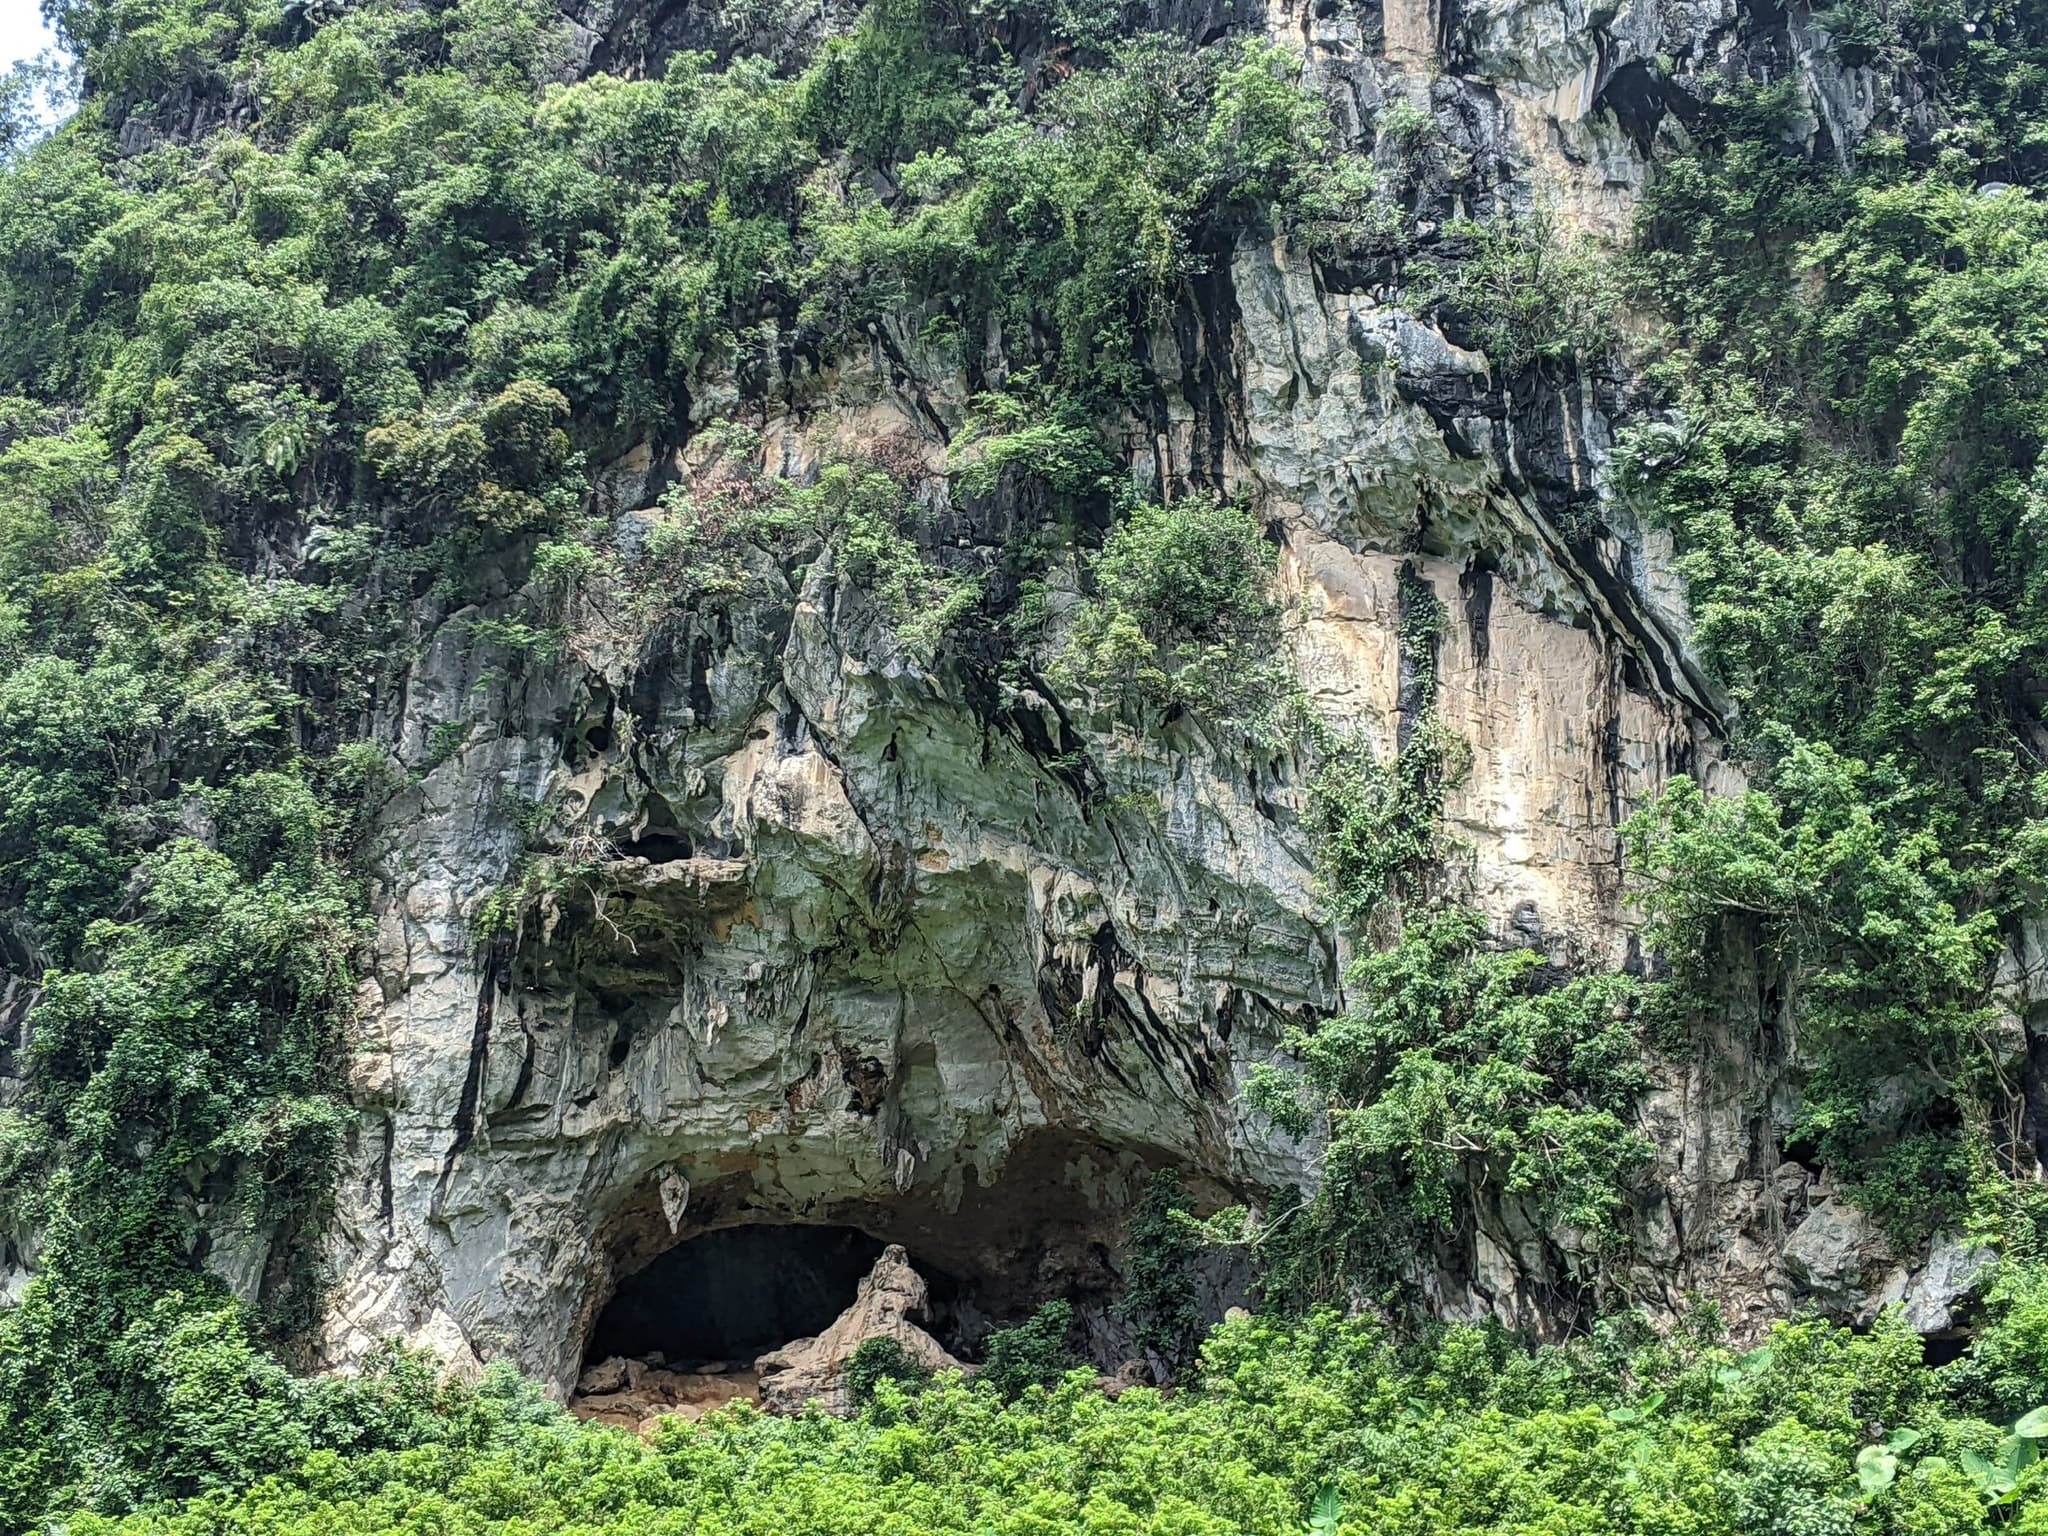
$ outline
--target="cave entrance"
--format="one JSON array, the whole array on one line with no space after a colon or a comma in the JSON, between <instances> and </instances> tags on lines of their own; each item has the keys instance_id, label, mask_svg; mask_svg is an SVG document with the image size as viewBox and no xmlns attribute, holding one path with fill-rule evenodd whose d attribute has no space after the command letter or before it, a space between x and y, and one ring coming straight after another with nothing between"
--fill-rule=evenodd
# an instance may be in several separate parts
<instances>
[{"instance_id":1,"label":"cave entrance","mask_svg":"<svg viewBox=\"0 0 2048 1536\"><path fill-rule=\"evenodd\" d=\"M691 1369L713 1362L744 1367L765 1352L824 1331L855 1299L858 1286L886 1245L856 1228L822 1226L755 1225L715 1230L681 1243L622 1280L597 1321L585 1354L586 1365L617 1357L660 1361L671 1369Z\"/></svg>"}]
</instances>

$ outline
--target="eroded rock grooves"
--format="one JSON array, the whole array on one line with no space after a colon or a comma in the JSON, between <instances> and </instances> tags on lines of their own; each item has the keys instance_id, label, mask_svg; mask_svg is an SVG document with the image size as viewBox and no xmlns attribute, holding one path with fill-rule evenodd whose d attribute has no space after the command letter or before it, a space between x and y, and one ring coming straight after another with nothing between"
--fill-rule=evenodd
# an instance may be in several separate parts
<instances>
[{"instance_id":1,"label":"eroded rock grooves","mask_svg":"<svg viewBox=\"0 0 2048 1536\"><path fill-rule=\"evenodd\" d=\"M327 1342L336 1361L445 1313L476 1347L567 1386L614 1286L696 1232L738 1221L844 1224L941 1262L994 1314L1057 1291L1111 1296L1118 1235L1150 1169L1179 1167L1217 1202L1290 1185L1309 1154L1242 1125L1233 1095L1288 1020L1341 1007L1346 946L1318 902L1290 763L1256 761L1187 720L1144 742L1050 694L991 719L957 670L926 671L892 644L859 594L822 566L778 604L645 644L588 611L564 661L489 687L488 730L388 813L394 857L381 905L379 987L360 1064L363 1127L332 1250L343 1279ZM1559 368L1505 389L1484 358L1384 302L1385 274L1331 272L1251 233L1224 251L1153 342L1151 416L1125 424L1128 459L1165 489L1244 492L1284 539L1283 578L1301 614L1292 655L1315 706L1390 750L1403 718L1398 573L1411 570L1453 617L1440 639L1437 710L1472 758L1447 807L1471 891L1507 940L1613 965L1637 959L1618 895L1617 821L1675 771L1729 784L1713 696L1684 649L1685 621L1658 537L1574 538L1569 511L1598 494L1619 400L1611 383ZM1618 236L1675 97L1644 88L1643 63L1661 53L1696 71L1763 53L1802 73L1816 145L1834 153L1872 121L1872 83L1800 47L1800 23L1715 4L1638 4L1609 19L1536 5L1389 5L1154 18L1199 34L1263 26L1358 122L1401 95L1423 106L1470 158L1445 200L1555 208L1568 225ZM1656 1306L1703 1287L1743 1320L1811 1295L1850 1316L1906 1285L1774 1149L1771 1030L1742 1020L1649 1102L1661 1160L1641 1208L1636 1296ZM937 475L975 382L935 363L907 331L749 396L699 401L700 413L749 412L772 465L800 477L833 447L898 437ZM1417 1258L1441 1310L1557 1330L1576 1317L1575 1257L1508 1199L1491 1195L1463 1248ZM469 920L517 854L504 803L555 796L609 849L604 903L550 907L501 971L476 955ZM842 18L826 9L772 39L737 38L710 8L623 4L575 13L594 67L656 70L676 48L756 46L795 60ZM389 730L411 755L483 669L453 622L441 625ZM693 447L647 443L600 477L626 547L636 511L691 466ZM970 565L1003 535L1003 507L953 507L944 524ZM690 1191L679 1220L659 1198L664 1179ZM1105 1359L1126 1344L1093 1308ZM473 1134L461 1112L479 1070ZM1828 1244L1797 1238L1825 1216Z\"/></svg>"},{"instance_id":2,"label":"eroded rock grooves","mask_svg":"<svg viewBox=\"0 0 2048 1536\"><path fill-rule=\"evenodd\" d=\"M1000 708L967 664L925 665L892 638L863 593L822 561L773 601L645 635L591 593L561 657L506 673L475 642L473 622L514 608L421 613L429 639L378 733L423 778L383 812L374 963L351 1075L357 1112L326 1255L338 1280L321 1339L325 1362L345 1366L391 1335L521 1367L568 1391L622 1286L684 1245L740 1227L844 1228L906 1249L985 1319L1010 1319L1050 1293L1077 1297L1093 1351L1107 1364L1131 1349L1112 1311L1121 1233L1153 1170L1178 1168L1201 1204L1253 1199L1301 1182L1315 1152L1245 1123L1235 1095L1290 1022L1342 1008L1348 944L1317 893L1298 765L1181 719L1143 740L1042 680ZM1336 270L1252 229L1217 250L1150 341L1148 406L1115 425L1125 463L1163 491L1243 494L1280 541L1290 661L1315 709L1390 756L1404 728L1403 572L1442 606L1434 710L1470 757L1446 804L1462 885L1505 943L1533 945L1561 964L1642 965L1620 890L1619 821L1675 772L1731 788L1719 703L1692 656L1667 541L1606 500L1603 536L1573 514L1601 497L1629 384L1550 364L1507 382L1456 326L1425 324L1391 302L1397 273ZM1653 150L1687 100L1657 80L1741 66L1801 82L1807 152L1843 156L1876 123L1910 128L1921 108L1908 82L1841 66L1811 46L1809 15L1718 0L1643 0L1613 11L1519 0L1404 0L1353 6L1160 4L1145 20L1198 39L1249 30L1295 51L1354 137L1391 100L1428 112L1460 163L1428 171L1438 215L1548 206L1567 229L1622 235ZM1781 1040L1760 987L1755 1008L1666 1074L1643 1110L1659 1159L1640 1196L1627 1293L1653 1309L1712 1294L1740 1329L1803 1300L1853 1319L1898 1296L1936 1333L1972 1257L1953 1246L1902 1261L1782 1150ZM937 357L906 318L854 355L807 360L777 336L775 378L712 381L691 425L737 416L762 431L764 463L800 479L836 448L889 443L921 465L936 496L971 396L1010 365L1000 335L969 373ZM1563 1333L1579 1322L1588 1282L1571 1240L1489 1189L1457 1241L1416 1257L1415 1276L1440 1311ZM788 9L770 36L699 0L566 4L587 70L652 73L683 48L801 60L848 17L837 3ZM480 944L478 913L527 853L515 808L548 803L596 876L521 913L515 932ZM614 549L632 557L660 492L705 462L697 439L630 444L596 478ZM963 570L992 566L1014 517L1013 489L941 508L940 532ZM460 718L482 724L441 761L433 731ZM0 1000L0 1073L20 1010ZM160 113L134 134L191 132ZM1041 44L1007 37L1030 75Z\"/></svg>"}]
</instances>

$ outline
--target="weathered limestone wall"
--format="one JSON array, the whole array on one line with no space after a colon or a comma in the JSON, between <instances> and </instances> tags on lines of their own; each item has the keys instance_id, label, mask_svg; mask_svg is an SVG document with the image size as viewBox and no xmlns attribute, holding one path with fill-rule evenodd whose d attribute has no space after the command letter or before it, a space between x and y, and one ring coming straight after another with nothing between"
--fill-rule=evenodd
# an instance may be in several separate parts
<instances>
[{"instance_id":1,"label":"weathered limestone wall","mask_svg":"<svg viewBox=\"0 0 2048 1536\"><path fill-rule=\"evenodd\" d=\"M434 727L474 716L470 738L388 811L375 980L367 990L353 1086L361 1114L330 1249L338 1280L325 1349L341 1365L393 1333L476 1358L508 1358L566 1388L612 1280L693 1231L747 1219L854 1224L972 1282L995 1310L1048 1294L1111 1295L1118 1230L1151 1167L1176 1165L1217 1202L1297 1182L1315 1155L1243 1122L1233 1096L1290 1021L1341 1008L1347 947L1317 896L1296 774L1186 719L1151 737L1038 690L990 698L902 653L853 587L822 566L774 602L650 642L589 604L569 657L506 680L445 615L387 732L406 762L425 766ZM1444 604L1439 713L1471 755L1447 807L1461 884L1506 942L1538 945L1563 963L1642 964L1620 887L1617 827L1644 795L1681 770L1730 786L1715 699L1684 650L1686 620L1657 535L1584 537L1572 512L1599 498L1617 405L1608 385L1563 371L1506 389L1485 360L1393 306L1385 274L1332 274L1283 244L1247 235L1156 340L1157 411L1126 425L1131 464L1166 487L1243 491L1282 536L1296 669L1315 706L1389 751L1400 708L1397 573L1410 565ZM1621 236L1658 137L1684 132L1648 63L1683 73L1768 56L1808 81L1816 152L1830 152L1902 102L1818 63L1803 20L1759 34L1729 0L1640 0L1611 11L1522 0L1416 0L1297 10L1289 0L1263 18L1358 133L1396 99L1430 110L1460 166L1434 190L1444 213L1548 205L1568 228ZM1630 1289L1653 1307L1705 1289L1744 1321L1805 1296L1850 1316L1908 1288L1934 1328L1954 1253L1921 1270L1883 1260L1869 1232L1779 1157L1781 1052L1761 1011L1692 1063L1671 1064L1645 1115L1661 1149ZM936 469L967 388L903 332L806 380L763 420L770 461L797 475L829 444L907 434ZM1416 1259L1444 1311L1559 1327L1582 1289L1571 1237L1496 1199L1465 1249ZM478 937L478 906L521 856L520 807L546 802L605 867L602 899L571 894L530 917L514 943ZM578 12L598 64L652 67L716 17L645 3ZM670 466L650 445L604 477L622 548ZM833 16L792 15L776 46L800 52ZM962 543L993 548L1001 532L966 520ZM739 403L707 387L706 420ZM1102 1351L1122 1343L1097 1307Z\"/></svg>"}]
</instances>

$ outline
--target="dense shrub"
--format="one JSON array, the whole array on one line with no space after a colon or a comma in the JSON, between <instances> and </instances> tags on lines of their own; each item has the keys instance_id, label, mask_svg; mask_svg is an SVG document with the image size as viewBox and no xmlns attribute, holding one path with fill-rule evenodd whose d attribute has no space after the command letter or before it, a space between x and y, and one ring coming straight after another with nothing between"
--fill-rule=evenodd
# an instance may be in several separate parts
<instances>
[{"instance_id":1,"label":"dense shrub","mask_svg":"<svg viewBox=\"0 0 2048 1536\"><path fill-rule=\"evenodd\" d=\"M918 1387L928 1380L930 1373L897 1339L883 1334L861 1340L842 1372L844 1384L855 1406L864 1406L871 1401L884 1381L894 1382L907 1389Z\"/></svg>"},{"instance_id":2,"label":"dense shrub","mask_svg":"<svg viewBox=\"0 0 2048 1536\"><path fill-rule=\"evenodd\" d=\"M1078 611L1063 652L1054 663L1054 677L1140 701L1189 708L1253 733L1272 736L1287 724L1280 707L1294 695L1279 649L1283 631L1272 589L1276 552L1266 541L1259 520L1243 506L1198 494L1169 505L1141 504L1128 509L1089 568L1095 593Z\"/></svg>"},{"instance_id":3,"label":"dense shrub","mask_svg":"<svg viewBox=\"0 0 2048 1536\"><path fill-rule=\"evenodd\" d=\"M1490 1184L1523 1201L1543 1229L1574 1233L1592 1251L1625 1245L1632 1209L1628 1190L1655 1150L1635 1126L1634 1103L1648 1083L1634 980L1609 973L1557 979L1539 950L1486 948L1483 920L1468 909L1446 907L1418 917L1391 948L1361 958L1353 974L1359 1002L1346 1015L1295 1031L1288 1042L1300 1068L1257 1068L1246 1099L1288 1132L1327 1134L1319 1182L1305 1206L1283 1213L1253 1239L1264 1263L1269 1300L1299 1304L1343 1297L1360 1284L1381 1288L1411 1272L1414 1253L1467 1220L1475 1190Z\"/></svg>"},{"instance_id":4,"label":"dense shrub","mask_svg":"<svg viewBox=\"0 0 2048 1536\"><path fill-rule=\"evenodd\" d=\"M2043 204L2032 187L1983 185L2037 169L2047 39L2016 8L1860 4L1831 11L1836 43L1940 79L1948 123L1926 157L1875 139L1852 170L1782 152L1772 138L1800 107L1787 86L1730 85L1706 105L1706 133L1666 167L1646 199L1629 281L1670 323L1651 373L1670 410L1634 428L1621 456L1642 512L1675 535L1703 657L1727 698L1754 789L1718 805L1682 780L1634 825L1630 857L1660 938L1700 1016L1756 1009L1726 988L1721 961L1754 943L1777 980L1764 1022L1799 1038L1806 1072L1798 1133L1906 1243L1967 1220L2013 1229L2012 1148L1991 1131L2013 1101L1988 988L2001 941L2048 888L2048 835L2037 748L2048 625L2038 529L2048 431L2040 334L2048 293Z\"/></svg>"},{"instance_id":5,"label":"dense shrub","mask_svg":"<svg viewBox=\"0 0 2048 1536\"><path fill-rule=\"evenodd\" d=\"M1865 1336L1816 1324L1782 1325L1763 1348L1739 1355L1715 1343L1710 1327L1631 1347L1613 1332L1563 1348L1528 1350L1497 1328L1453 1327L1406 1346L1372 1322L1320 1312L1290 1326L1253 1319L1225 1324L1205 1342L1197 1375L1174 1394L1133 1387L1110 1399L1083 1372L1006 1389L947 1376L911 1394L882 1378L856 1418L769 1418L742 1404L697 1423L672 1418L647 1441L528 1410L495 1389L449 1396L446 1434L410 1447L289 1457L286 1442L319 1430L274 1423L226 1436L245 1412L229 1391L183 1455L215 1445L287 1455L272 1479L124 1521L72 1516L73 1536L200 1536L437 1530L785 1532L1145 1533L1149 1536L1297 1536L1306 1526L1358 1536L1533 1536L1540 1532L1713 1536L1822 1531L1874 1536L2036 1529L2043 1468L2024 1450L2007 1499L2002 1447L2033 1445L2034 1421L1980 1420L1958 1411L1920 1359L1918 1337L1893 1314ZM239 1365L202 1349L203 1379L220 1389Z\"/></svg>"},{"instance_id":6,"label":"dense shrub","mask_svg":"<svg viewBox=\"0 0 2048 1536\"><path fill-rule=\"evenodd\" d=\"M1075 1320L1071 1304L1063 1300L1046 1303L1026 1322L993 1332L985 1347L985 1362L977 1379L1005 1399L1015 1399L1029 1387L1050 1387L1079 1364L1067 1341Z\"/></svg>"}]
</instances>

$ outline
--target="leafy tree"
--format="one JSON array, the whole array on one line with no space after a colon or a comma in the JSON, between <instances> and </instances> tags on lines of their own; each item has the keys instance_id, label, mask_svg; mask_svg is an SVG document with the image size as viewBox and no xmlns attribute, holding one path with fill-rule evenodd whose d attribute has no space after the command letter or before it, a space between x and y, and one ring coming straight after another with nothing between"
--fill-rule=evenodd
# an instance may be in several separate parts
<instances>
[{"instance_id":1,"label":"leafy tree","mask_svg":"<svg viewBox=\"0 0 2048 1536\"><path fill-rule=\"evenodd\" d=\"M1169 505L1142 504L1129 509L1089 567L1096 593L1078 612L1065 647L1055 664L1056 676L1149 702L1210 712L1225 721L1270 734L1279 722L1270 718L1291 695L1280 674L1281 617L1271 591L1276 555L1258 519L1241 506L1200 494Z\"/></svg>"},{"instance_id":2,"label":"leafy tree","mask_svg":"<svg viewBox=\"0 0 2048 1536\"><path fill-rule=\"evenodd\" d=\"M1073 1308L1068 1301L1056 1300L1045 1304L1023 1323L991 1333L985 1347L985 1362L976 1379L1006 1400L1015 1399L1031 1387L1052 1387L1079 1363L1066 1342L1074 1324Z\"/></svg>"},{"instance_id":3,"label":"leafy tree","mask_svg":"<svg viewBox=\"0 0 2048 1536\"><path fill-rule=\"evenodd\" d=\"M1292 1033L1287 1043L1300 1068L1258 1068L1246 1092L1247 1101L1296 1136L1327 1127L1320 1178L1308 1201L1256 1236L1270 1298L1299 1306L1400 1280L1420 1246L1459 1223L1472 1187L1491 1182L1527 1202L1543 1227L1575 1229L1590 1247L1616 1250L1628 1241L1631 1185L1654 1151L1634 1125L1634 1102L1647 1086L1637 982L1612 973L1558 979L1538 950L1486 948L1483 920L1474 911L1448 906L1417 916L1392 948L1360 958L1352 975L1361 1000L1349 1014Z\"/></svg>"}]
</instances>

